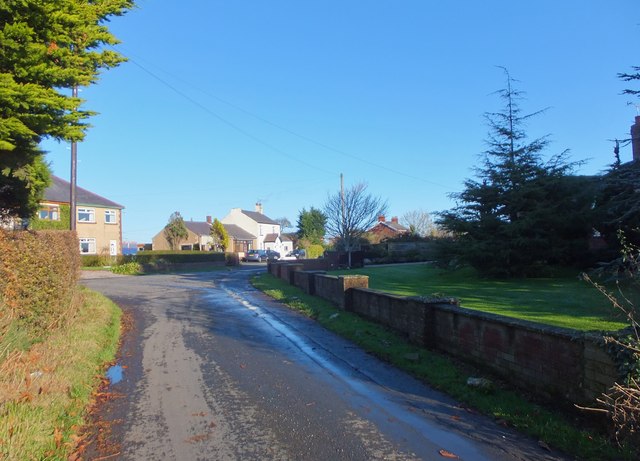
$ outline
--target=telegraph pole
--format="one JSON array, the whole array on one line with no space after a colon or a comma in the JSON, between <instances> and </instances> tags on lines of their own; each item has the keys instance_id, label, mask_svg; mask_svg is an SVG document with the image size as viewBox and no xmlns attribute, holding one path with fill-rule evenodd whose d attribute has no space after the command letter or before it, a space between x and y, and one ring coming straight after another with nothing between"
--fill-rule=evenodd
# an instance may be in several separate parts
<instances>
[{"instance_id":1,"label":"telegraph pole","mask_svg":"<svg viewBox=\"0 0 640 461\"><path fill-rule=\"evenodd\" d=\"M76 229L76 211L77 199L76 195L77 175L77 143L74 139L71 143L71 164L70 187L70 230L75 231ZM74 85L72 91L72 98L78 98L78 90L77 85Z\"/></svg>"}]
</instances>

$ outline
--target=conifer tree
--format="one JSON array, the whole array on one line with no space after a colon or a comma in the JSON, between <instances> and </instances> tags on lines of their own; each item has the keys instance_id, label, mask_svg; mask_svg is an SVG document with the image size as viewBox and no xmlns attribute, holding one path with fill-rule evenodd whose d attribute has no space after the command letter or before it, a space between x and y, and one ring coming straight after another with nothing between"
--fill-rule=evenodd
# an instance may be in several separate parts
<instances>
[{"instance_id":1,"label":"conifer tree","mask_svg":"<svg viewBox=\"0 0 640 461\"><path fill-rule=\"evenodd\" d=\"M528 142L524 127L525 122L543 111L526 115L522 114L519 104L523 94L512 86L514 81L505 68L506 88L497 92L505 104L500 112L484 114L489 125L488 148L481 157L481 164L475 171L478 179L466 179L464 191L452 195L458 205L453 209L439 214L438 224L458 237L453 248L459 258L473 266L486 275L499 276L535 275L550 264L571 263L577 252L585 250L590 227L588 210L593 199L584 187L575 190L576 183L589 182L578 178L569 179L567 175L574 165L565 162L566 151L554 157L548 162L544 163L540 154L548 144L547 136Z\"/></svg>"},{"instance_id":2,"label":"conifer tree","mask_svg":"<svg viewBox=\"0 0 640 461\"><path fill-rule=\"evenodd\" d=\"M8 0L0 2L0 219L13 215L28 217L34 214L43 192L49 182L49 172L39 143L46 138L62 141L78 141L83 138L91 112L80 109L83 100L72 97L71 88L95 83L101 70L115 67L125 59L116 52L103 47L119 43L104 24L113 16L122 15L133 6L133 0Z\"/></svg>"},{"instance_id":3,"label":"conifer tree","mask_svg":"<svg viewBox=\"0 0 640 461\"><path fill-rule=\"evenodd\" d=\"M184 222L184 220L180 213L177 211L172 213L167 224L164 229L164 235L172 250L178 250L180 243L188 237L188 231Z\"/></svg>"},{"instance_id":4,"label":"conifer tree","mask_svg":"<svg viewBox=\"0 0 640 461\"><path fill-rule=\"evenodd\" d=\"M221 222L216 218L215 218L212 224L210 234L213 240L213 247L218 251L225 252L229 246L230 242L229 236L226 230Z\"/></svg>"}]
</instances>

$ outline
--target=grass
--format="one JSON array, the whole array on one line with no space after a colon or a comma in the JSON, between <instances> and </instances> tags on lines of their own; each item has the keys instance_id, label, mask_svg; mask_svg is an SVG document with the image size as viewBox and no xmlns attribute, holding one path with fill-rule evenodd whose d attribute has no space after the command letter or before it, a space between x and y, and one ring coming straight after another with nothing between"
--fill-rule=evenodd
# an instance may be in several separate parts
<instances>
[{"instance_id":1,"label":"grass","mask_svg":"<svg viewBox=\"0 0 640 461\"><path fill-rule=\"evenodd\" d=\"M115 358L120 331L120 308L99 294L80 287L76 297L77 308L73 317L62 327L53 331L49 336L32 344L27 350L13 349L0 363L0 459L9 461L31 459L66 460L78 441L77 432L84 422L84 413L100 380L106 364Z\"/></svg>"},{"instance_id":2,"label":"grass","mask_svg":"<svg viewBox=\"0 0 640 461\"><path fill-rule=\"evenodd\" d=\"M566 272L553 278L494 280L479 278L472 269L462 269L454 271L446 271L427 264L375 267L333 272L331 274L361 274L369 276L369 287L375 289L403 296L430 296L434 294L458 298L463 307L561 327L571 328L584 331L595 330L617 330L628 326L623 317L617 313L600 293L586 282L580 279L578 273Z\"/></svg>"},{"instance_id":3,"label":"grass","mask_svg":"<svg viewBox=\"0 0 640 461\"><path fill-rule=\"evenodd\" d=\"M627 460L638 459L630 448L620 449L601 434L594 430L589 430L577 416L571 416L532 402L506 387L498 386L489 392L467 386L466 381L469 376L479 376L479 371L454 361L444 355L409 344L399 336L379 325L338 309L326 301L306 294L301 290L266 273L253 279L254 286L274 298L316 320L326 328L350 340L367 351L439 389L478 411L495 418L501 424L510 426L555 448L584 460Z\"/></svg>"}]
</instances>

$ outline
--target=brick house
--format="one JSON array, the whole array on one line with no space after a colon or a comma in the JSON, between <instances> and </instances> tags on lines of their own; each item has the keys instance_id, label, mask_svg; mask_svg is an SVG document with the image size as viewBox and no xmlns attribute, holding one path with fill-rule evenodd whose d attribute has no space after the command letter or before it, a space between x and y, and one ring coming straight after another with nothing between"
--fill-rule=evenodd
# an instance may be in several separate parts
<instances>
[{"instance_id":1,"label":"brick house","mask_svg":"<svg viewBox=\"0 0 640 461\"><path fill-rule=\"evenodd\" d=\"M371 243L378 243L385 239L396 237L402 234L409 232L409 229L399 224L397 217L392 217L391 221L386 221L386 217L382 215L378 217L376 225L367 231L368 236Z\"/></svg>"}]
</instances>

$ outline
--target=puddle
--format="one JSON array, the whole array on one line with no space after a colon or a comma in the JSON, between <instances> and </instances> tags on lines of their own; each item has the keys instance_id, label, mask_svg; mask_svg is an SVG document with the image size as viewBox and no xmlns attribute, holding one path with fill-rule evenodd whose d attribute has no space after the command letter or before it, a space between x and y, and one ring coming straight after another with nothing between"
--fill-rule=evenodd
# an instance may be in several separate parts
<instances>
[{"instance_id":1,"label":"puddle","mask_svg":"<svg viewBox=\"0 0 640 461\"><path fill-rule=\"evenodd\" d=\"M113 385L119 383L123 378L123 367L120 365L114 365L109 368L106 373L106 376L109 380L111 385Z\"/></svg>"}]
</instances>

